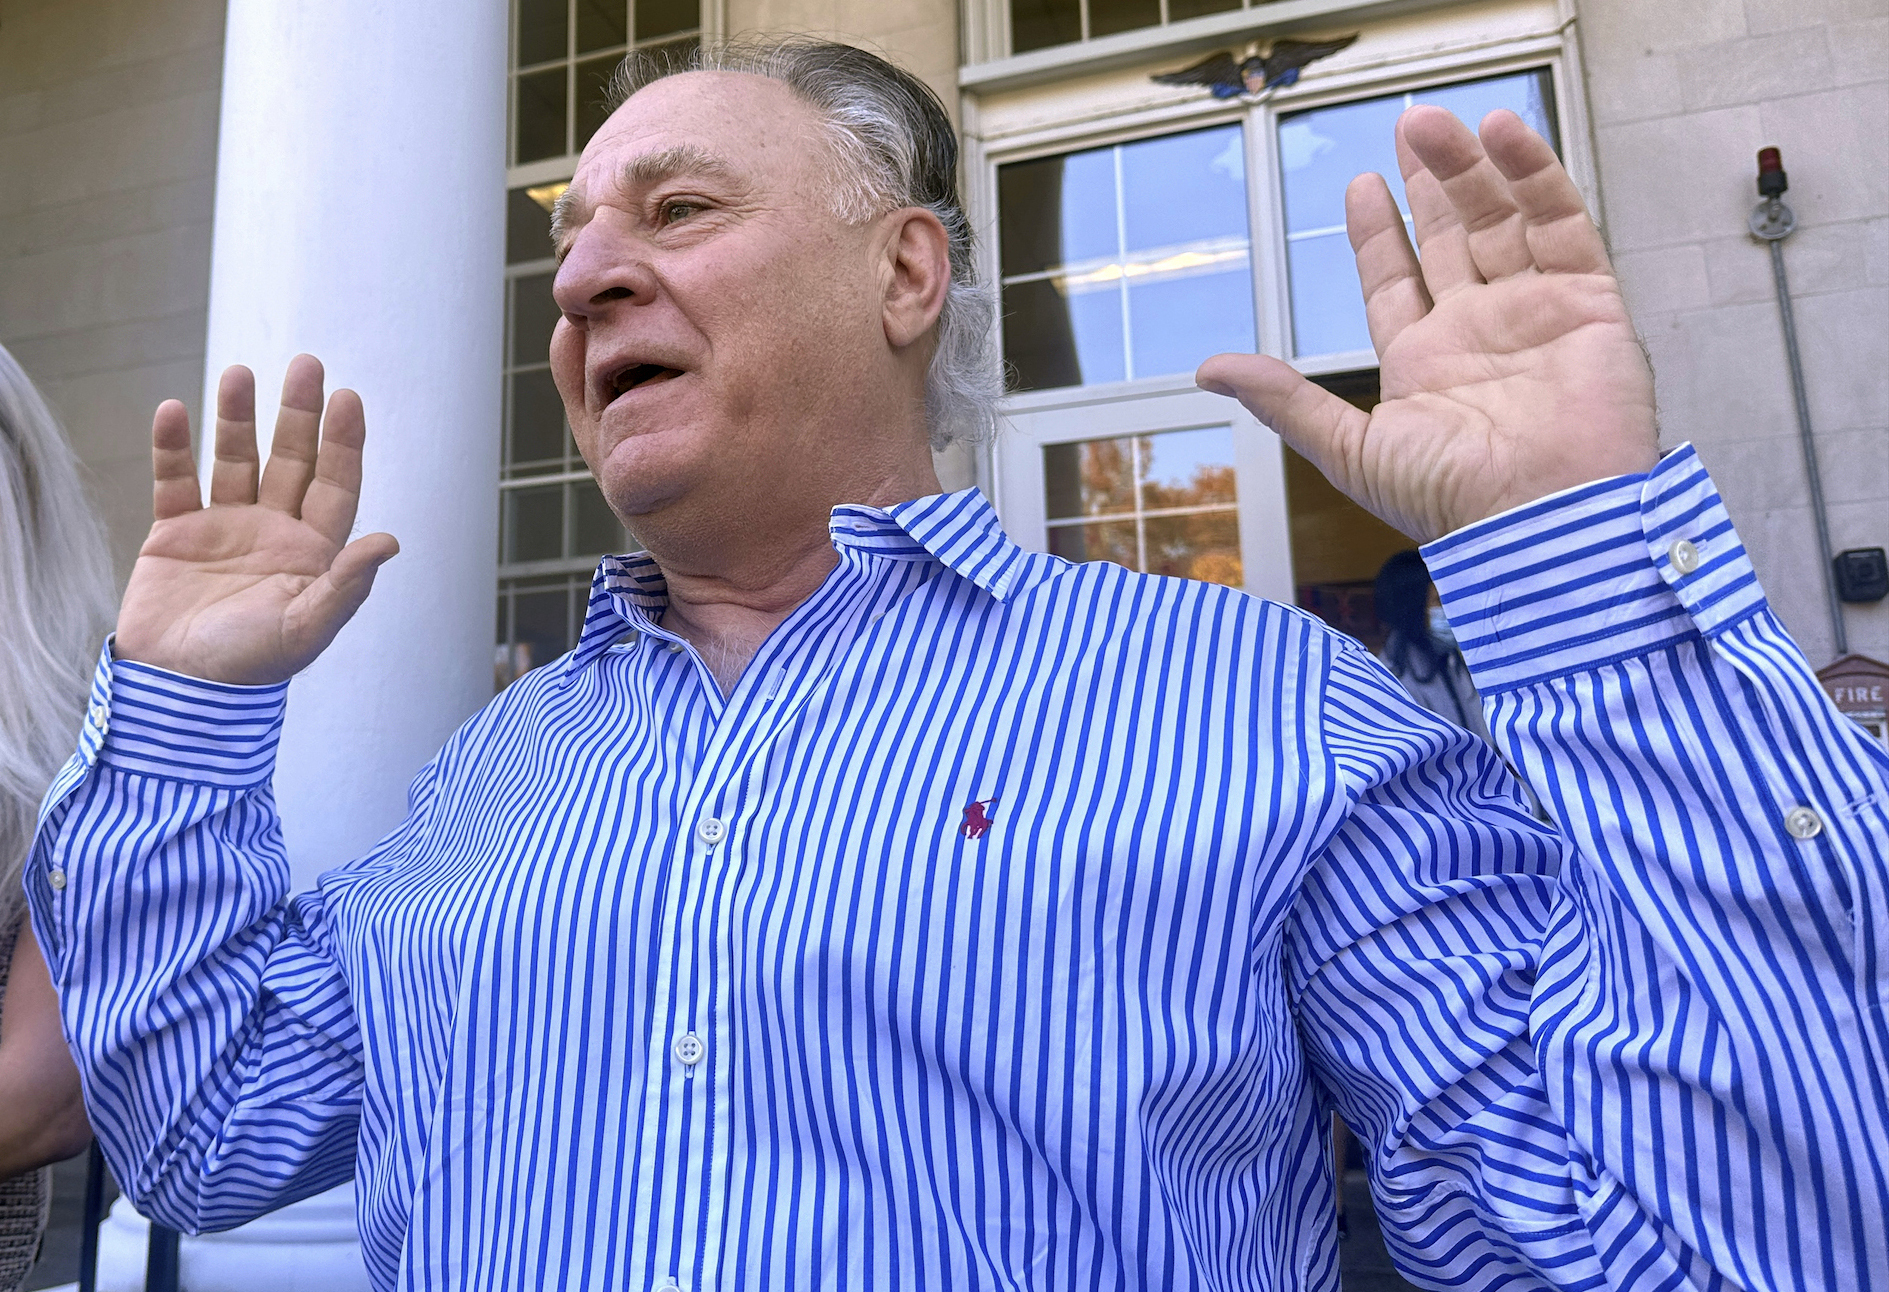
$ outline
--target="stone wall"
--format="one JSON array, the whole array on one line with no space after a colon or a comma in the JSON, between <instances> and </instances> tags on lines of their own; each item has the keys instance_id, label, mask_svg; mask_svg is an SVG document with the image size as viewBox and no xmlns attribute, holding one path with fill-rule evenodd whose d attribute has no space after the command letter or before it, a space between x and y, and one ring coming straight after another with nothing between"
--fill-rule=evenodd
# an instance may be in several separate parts
<instances>
[{"instance_id":1,"label":"stone wall","mask_svg":"<svg viewBox=\"0 0 1889 1292\"><path fill-rule=\"evenodd\" d=\"M181 397L196 416L201 398L224 8L220 0L9 0L0 11L0 336L57 408L85 465L95 501L105 516L122 578L149 523L149 427L152 410L165 397Z\"/></svg>"},{"instance_id":2,"label":"stone wall","mask_svg":"<svg viewBox=\"0 0 1889 1292\"><path fill-rule=\"evenodd\" d=\"M1579 35L1585 62L1607 233L1657 373L1664 442L1695 441L1720 484L1773 602L1817 666L1829 661L1832 647L1768 253L1747 231L1759 147L1781 147L1799 230L1784 243L1835 548L1889 545L1889 6L1875 0L1578 0ZM1850 649L1889 659L1889 603L1845 607Z\"/></svg>"}]
</instances>

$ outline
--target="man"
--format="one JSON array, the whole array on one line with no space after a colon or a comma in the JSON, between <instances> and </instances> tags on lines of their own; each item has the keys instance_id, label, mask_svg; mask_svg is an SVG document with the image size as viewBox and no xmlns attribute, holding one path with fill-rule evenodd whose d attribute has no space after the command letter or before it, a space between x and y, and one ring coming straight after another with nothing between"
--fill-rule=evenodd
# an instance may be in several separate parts
<instances>
[{"instance_id":1,"label":"man","mask_svg":"<svg viewBox=\"0 0 1889 1292\"><path fill-rule=\"evenodd\" d=\"M633 90L587 149L558 217L554 369L585 461L649 553L603 562L577 650L507 689L415 781L410 819L370 854L291 898L267 784L285 680L333 638L395 547L386 534L349 542L363 430L359 401L337 392L318 435L320 369L298 361L259 484L248 375L224 376L209 508L200 508L181 408L158 410L156 511L77 756L51 795L27 881L101 1139L138 1205L173 1226L217 1229L355 1175L366 1258L377 1288L1334 1288L1337 1279L1325 1137L1334 1105L1364 1142L1388 1239L1410 1277L1436 1287L1854 1288L1889 1279L1882 949L1889 767L1829 706L1768 608L1708 479L1689 450L1657 455L1651 382L1597 234L1551 150L1508 113L1471 132L1437 108L1412 109L1397 130L1422 263L1380 178L1361 177L1347 198L1386 399L1368 418L1264 357L1219 356L1199 379L1242 400L1353 495L1421 540L1504 747L1562 826L1537 826L1493 752L1415 706L1356 644L1242 593L1020 551L975 492L939 494L927 443L983 417L966 357L981 332L948 120L922 86L866 53L807 41L729 54Z\"/></svg>"}]
</instances>

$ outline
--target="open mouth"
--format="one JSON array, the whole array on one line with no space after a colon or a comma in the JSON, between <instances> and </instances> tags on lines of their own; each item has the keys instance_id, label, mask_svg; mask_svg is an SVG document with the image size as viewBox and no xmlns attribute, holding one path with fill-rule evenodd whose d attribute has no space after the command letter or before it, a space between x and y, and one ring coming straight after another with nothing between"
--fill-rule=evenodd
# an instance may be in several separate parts
<instances>
[{"instance_id":1,"label":"open mouth","mask_svg":"<svg viewBox=\"0 0 1889 1292\"><path fill-rule=\"evenodd\" d=\"M611 403L632 390L665 381L681 374L679 370L652 363L627 365L615 373L607 383L608 399Z\"/></svg>"}]
</instances>

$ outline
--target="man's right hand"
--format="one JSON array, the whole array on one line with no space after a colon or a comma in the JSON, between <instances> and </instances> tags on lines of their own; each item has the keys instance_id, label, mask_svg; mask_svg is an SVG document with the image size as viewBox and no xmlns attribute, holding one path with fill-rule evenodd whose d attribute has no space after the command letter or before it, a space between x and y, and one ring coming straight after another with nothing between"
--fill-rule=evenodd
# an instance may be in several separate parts
<instances>
[{"instance_id":1,"label":"man's right hand","mask_svg":"<svg viewBox=\"0 0 1889 1292\"><path fill-rule=\"evenodd\" d=\"M159 406L154 419L154 524L140 552L119 614L115 656L204 679L241 685L282 682L312 662L365 600L379 566L399 551L393 536L378 532L348 543L358 501L365 425L360 399L352 390L337 390L322 415L323 368L317 359L303 354L289 364L269 462L259 475L253 374L241 365L226 369L219 384L210 507L202 507L186 409L174 399Z\"/></svg>"}]
</instances>

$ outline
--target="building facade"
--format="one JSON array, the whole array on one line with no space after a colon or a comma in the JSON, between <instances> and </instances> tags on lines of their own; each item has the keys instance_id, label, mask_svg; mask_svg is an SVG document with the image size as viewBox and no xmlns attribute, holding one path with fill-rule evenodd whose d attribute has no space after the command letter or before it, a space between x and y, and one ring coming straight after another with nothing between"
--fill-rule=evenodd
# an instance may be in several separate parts
<instances>
[{"instance_id":1,"label":"building facade","mask_svg":"<svg viewBox=\"0 0 1889 1292\"><path fill-rule=\"evenodd\" d=\"M1375 630L1365 590L1382 559L1409 543L1360 511L1248 416L1190 382L1199 359L1228 348L1279 354L1361 404L1376 399L1376 379L1342 227L1342 185L1364 169L1395 175L1388 126L1407 103L1440 102L1472 121L1493 107L1513 107L1554 142L1603 226L1656 371L1664 442L1700 445L1778 609L1818 666L1838 654L1768 253L1748 230L1758 148L1781 148L1797 225L1783 245L1833 550L1889 546L1889 5L1882 0L471 0L425 7L324 0L0 0L0 336L63 414L126 572L148 521L148 419L160 399L183 397L197 421L223 363L251 363L266 398L293 352L310 349L367 399L371 444L361 526L397 532L405 550L334 650L295 683L278 787L300 877L355 854L399 819L406 779L483 697L569 646L596 555L630 543L581 468L544 364L551 323L548 208L597 124L602 83L625 52L755 32L813 31L870 44L926 79L955 115L985 273L1001 285L1009 424L995 442L942 457L946 486L981 485L1025 545L1224 582L1304 605L1367 639ZM1153 82L1210 54L1355 33L1357 40L1258 99ZM1889 659L1889 601L1842 606L1848 650Z\"/></svg>"}]
</instances>

